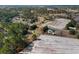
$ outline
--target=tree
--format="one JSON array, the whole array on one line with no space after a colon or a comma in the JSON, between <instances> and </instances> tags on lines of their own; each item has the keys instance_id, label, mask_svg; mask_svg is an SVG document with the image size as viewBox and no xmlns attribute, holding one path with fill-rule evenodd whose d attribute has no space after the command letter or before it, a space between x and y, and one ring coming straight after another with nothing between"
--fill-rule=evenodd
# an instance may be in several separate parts
<instances>
[{"instance_id":1,"label":"tree","mask_svg":"<svg viewBox=\"0 0 79 59\"><path fill-rule=\"evenodd\" d=\"M24 41L25 38L24 37L25 35L22 34L23 33L23 31L25 32L25 31L27 31L28 28L27 27L26 28L24 24L21 24L21 23L7 23L7 24L6 23L0 23L0 25L2 25L1 28L3 28L4 30L3 32L0 32L0 53L15 53L19 51L22 49L26 46L26 42ZM7 31L7 34L6 35L4 34L5 33L5 30ZM18 48L19 50L17 50ZM20 48L22 48L20 49ZM3 32L4 32L4 33Z\"/></svg>"},{"instance_id":2,"label":"tree","mask_svg":"<svg viewBox=\"0 0 79 59\"><path fill-rule=\"evenodd\" d=\"M34 17L31 18L31 22L29 23L36 23L34 22L38 21L37 17L32 16Z\"/></svg>"},{"instance_id":3,"label":"tree","mask_svg":"<svg viewBox=\"0 0 79 59\"><path fill-rule=\"evenodd\" d=\"M1 21L10 22L11 22L11 19L19 14L17 12L16 10L11 10L1 9L0 12L0 17Z\"/></svg>"},{"instance_id":4,"label":"tree","mask_svg":"<svg viewBox=\"0 0 79 59\"><path fill-rule=\"evenodd\" d=\"M2 48L3 44L4 34L0 32L0 48Z\"/></svg>"},{"instance_id":5,"label":"tree","mask_svg":"<svg viewBox=\"0 0 79 59\"><path fill-rule=\"evenodd\" d=\"M70 21L66 26L67 29L69 29L69 27L75 27L76 25L76 21L72 20L71 19L71 23Z\"/></svg>"},{"instance_id":6,"label":"tree","mask_svg":"<svg viewBox=\"0 0 79 59\"><path fill-rule=\"evenodd\" d=\"M30 25L30 30L35 30L37 27L37 25L32 25L31 27Z\"/></svg>"}]
</instances>

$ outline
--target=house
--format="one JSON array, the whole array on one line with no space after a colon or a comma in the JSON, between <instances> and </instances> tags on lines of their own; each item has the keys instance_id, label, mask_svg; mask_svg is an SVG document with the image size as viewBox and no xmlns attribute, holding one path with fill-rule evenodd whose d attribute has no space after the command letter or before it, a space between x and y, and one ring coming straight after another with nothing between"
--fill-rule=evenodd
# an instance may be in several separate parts
<instances>
[{"instance_id":1,"label":"house","mask_svg":"<svg viewBox=\"0 0 79 59\"><path fill-rule=\"evenodd\" d=\"M61 53L66 54L77 53L75 54L79 53L79 40L77 39L64 37L55 36L49 35L41 35L37 38L42 40L37 40L33 42L34 46L33 46L31 51L29 52L32 53L37 53L35 54L39 53L38 54L40 53L47 54L45 53L50 54L55 54L59 53L60 54ZM74 47L75 47L75 48L74 49Z\"/></svg>"},{"instance_id":2,"label":"house","mask_svg":"<svg viewBox=\"0 0 79 59\"><path fill-rule=\"evenodd\" d=\"M15 16L14 18L13 16L12 22L15 23L21 23L26 24L27 22L25 21L27 20L19 16Z\"/></svg>"},{"instance_id":3,"label":"house","mask_svg":"<svg viewBox=\"0 0 79 59\"><path fill-rule=\"evenodd\" d=\"M51 33L54 32L54 33L59 35L59 33L60 35L62 31L65 27L70 21L69 19L62 18L58 18L53 21L48 22L42 25L44 26L42 27L47 26L49 28L48 33L51 32ZM52 31L50 31L51 28Z\"/></svg>"},{"instance_id":4,"label":"house","mask_svg":"<svg viewBox=\"0 0 79 59\"><path fill-rule=\"evenodd\" d=\"M78 23L79 23L79 15L75 17L74 20Z\"/></svg>"}]
</instances>

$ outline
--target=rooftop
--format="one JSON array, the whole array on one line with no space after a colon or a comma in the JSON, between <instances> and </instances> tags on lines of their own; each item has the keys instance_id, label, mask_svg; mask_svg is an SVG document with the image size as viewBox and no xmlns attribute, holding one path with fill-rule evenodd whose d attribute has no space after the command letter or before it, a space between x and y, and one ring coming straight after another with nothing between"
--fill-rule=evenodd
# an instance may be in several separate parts
<instances>
[{"instance_id":1,"label":"rooftop","mask_svg":"<svg viewBox=\"0 0 79 59\"><path fill-rule=\"evenodd\" d=\"M56 19L53 21L48 22L43 25L44 26L48 26L48 27L57 29L61 30L65 28L66 24L67 24L71 21L69 19L59 18L60 19Z\"/></svg>"},{"instance_id":2,"label":"rooftop","mask_svg":"<svg viewBox=\"0 0 79 59\"><path fill-rule=\"evenodd\" d=\"M42 39L40 40L34 41L34 45L32 50L31 53L50 53L48 54L55 53L68 53L66 54L75 53L79 53L79 40L78 39L68 38L55 36L47 35L42 35L37 38Z\"/></svg>"}]
</instances>

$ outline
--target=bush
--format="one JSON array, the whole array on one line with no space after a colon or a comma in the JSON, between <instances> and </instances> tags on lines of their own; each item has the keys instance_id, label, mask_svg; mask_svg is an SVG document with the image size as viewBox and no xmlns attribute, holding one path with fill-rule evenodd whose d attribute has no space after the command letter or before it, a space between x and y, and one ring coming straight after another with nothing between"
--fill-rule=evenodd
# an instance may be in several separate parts
<instances>
[{"instance_id":1,"label":"bush","mask_svg":"<svg viewBox=\"0 0 79 59\"><path fill-rule=\"evenodd\" d=\"M30 25L30 30L35 30L37 27L37 25L32 25L31 27Z\"/></svg>"},{"instance_id":2,"label":"bush","mask_svg":"<svg viewBox=\"0 0 79 59\"><path fill-rule=\"evenodd\" d=\"M70 34L75 35L76 33L77 32L73 29L70 29L69 32Z\"/></svg>"},{"instance_id":3,"label":"bush","mask_svg":"<svg viewBox=\"0 0 79 59\"><path fill-rule=\"evenodd\" d=\"M75 27L76 26L76 22L73 20L67 24L66 27L69 31L69 27Z\"/></svg>"},{"instance_id":4,"label":"bush","mask_svg":"<svg viewBox=\"0 0 79 59\"><path fill-rule=\"evenodd\" d=\"M43 29L44 32L47 32L48 31L48 27L46 25Z\"/></svg>"}]
</instances>

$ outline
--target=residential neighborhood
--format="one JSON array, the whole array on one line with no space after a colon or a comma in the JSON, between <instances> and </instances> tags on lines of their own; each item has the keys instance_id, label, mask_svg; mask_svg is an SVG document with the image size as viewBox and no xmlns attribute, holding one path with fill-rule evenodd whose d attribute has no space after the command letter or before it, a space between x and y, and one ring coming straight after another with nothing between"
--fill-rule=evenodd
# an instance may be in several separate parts
<instances>
[{"instance_id":1,"label":"residential neighborhood","mask_svg":"<svg viewBox=\"0 0 79 59\"><path fill-rule=\"evenodd\" d=\"M0 6L0 54L75 54L73 53L78 54L79 52L79 8L78 4L77 6L71 5L72 6L65 5L67 6L62 5L58 6L60 5L51 5L47 6L43 5L33 6L30 5L26 6L14 6L10 5L12 6L4 6L4 8L1 8Z\"/></svg>"}]
</instances>

